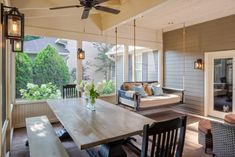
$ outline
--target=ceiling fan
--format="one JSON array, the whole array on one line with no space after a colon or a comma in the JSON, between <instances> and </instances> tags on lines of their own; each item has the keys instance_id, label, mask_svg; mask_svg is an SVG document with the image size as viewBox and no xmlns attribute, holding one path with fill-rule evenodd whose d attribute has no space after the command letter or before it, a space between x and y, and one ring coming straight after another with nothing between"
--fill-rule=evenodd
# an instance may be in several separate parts
<instances>
[{"instance_id":1,"label":"ceiling fan","mask_svg":"<svg viewBox=\"0 0 235 157\"><path fill-rule=\"evenodd\" d=\"M73 8L78 8L82 7L84 8L81 18L83 19L87 19L89 15L90 10L93 8L96 8L94 9L98 10L114 14L116 14L120 13L120 10L118 10L111 8L103 6L98 5L100 4L108 1L110 0L78 0L80 1L80 5L72 5L68 6L54 7L49 9L52 10L62 9Z\"/></svg>"}]
</instances>

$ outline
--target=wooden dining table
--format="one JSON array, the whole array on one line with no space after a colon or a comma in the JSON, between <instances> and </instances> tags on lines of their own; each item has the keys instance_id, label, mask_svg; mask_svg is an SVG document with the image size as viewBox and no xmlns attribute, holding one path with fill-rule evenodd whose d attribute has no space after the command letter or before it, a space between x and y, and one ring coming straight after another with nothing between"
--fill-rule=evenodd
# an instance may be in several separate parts
<instances>
[{"instance_id":1,"label":"wooden dining table","mask_svg":"<svg viewBox=\"0 0 235 157\"><path fill-rule=\"evenodd\" d=\"M69 99L50 100L47 102L50 107L58 119L64 127L75 143L81 150L88 149L95 147L100 145L98 152L100 156L105 157L116 157L127 156L121 145L121 141L126 139L132 136L141 134L143 130L143 126L146 124L151 124L156 121L146 117L118 106L99 99L97 99L95 105L96 109L97 110L93 111L86 107L86 101L82 98L73 98Z\"/></svg>"}]
</instances>

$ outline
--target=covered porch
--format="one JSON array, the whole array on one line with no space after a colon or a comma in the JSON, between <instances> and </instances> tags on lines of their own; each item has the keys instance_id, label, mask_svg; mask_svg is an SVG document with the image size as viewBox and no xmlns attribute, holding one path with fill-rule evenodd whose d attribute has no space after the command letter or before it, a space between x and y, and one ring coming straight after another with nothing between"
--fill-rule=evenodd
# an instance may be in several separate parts
<instances>
[{"instance_id":1,"label":"covered porch","mask_svg":"<svg viewBox=\"0 0 235 157\"><path fill-rule=\"evenodd\" d=\"M233 29L235 16L234 2L230 1L222 2L218 0L213 6L211 2L193 0L189 2L183 1L152 0L148 2L141 1L135 2L131 0L110 0L103 5L121 10L120 14L114 16L96 10L92 10L88 19L80 19L82 9L74 8L66 10L52 10L48 8L77 4L76 0L63 1L59 0L48 1L26 0L1 0L5 6L16 6L25 16L25 37L23 54L12 52L10 40L1 39L1 95L0 99L2 106L1 110L2 118L1 124L2 156L23 157L29 156L29 148L24 144L28 139L25 119L31 117L46 116L56 132L64 127L48 103L48 99L56 99L63 100L63 86L69 84L75 84L77 90L85 82L94 82L95 85L102 84L102 91L99 95L100 103L107 103L115 105L148 118L159 122L175 118L180 116L187 115L188 119L184 150L184 157L212 156L212 150L206 153L202 145L198 143L199 132L197 123L204 119L208 120L223 121L224 116L235 111L232 101L227 101L232 95L226 87L232 83L228 78L226 83L221 81L221 77L229 77L231 73L218 72L218 82L213 82L212 78L209 83L209 58L205 57L207 52L221 51L234 49L235 34ZM151 82L156 81L162 87L183 91L180 97L182 101L157 106L153 104L150 108L143 108L139 110L121 103L118 93L124 82ZM40 74L46 66L46 61L40 58L47 52L52 52L59 56L58 69L62 68L59 63L64 63L66 76L59 75L57 71L51 74L52 78L44 73ZM87 157L92 155L85 150L81 150L73 140L61 142L70 156ZM213 106L214 97L208 94L208 89L219 91L216 100L222 98L228 104ZM129 157L135 157L140 156L128 144L123 146ZM142 139L138 134L134 145L141 149ZM195 62L200 58L203 62L203 68L195 69ZM85 59L79 59L77 50L81 48L85 53ZM226 65L231 64L228 60L219 62L218 67L223 65L229 69ZM50 94L44 97L48 93L43 91L45 86L47 90L54 90ZM49 66L48 71L57 66L57 62L53 66ZM85 98L84 90L81 98ZM98 151L98 147L94 147L94 151ZM37 91L44 93L37 95ZM219 84L214 88L214 83ZM211 111L214 106L216 111ZM37 70L39 66L43 67Z\"/></svg>"}]
</instances>

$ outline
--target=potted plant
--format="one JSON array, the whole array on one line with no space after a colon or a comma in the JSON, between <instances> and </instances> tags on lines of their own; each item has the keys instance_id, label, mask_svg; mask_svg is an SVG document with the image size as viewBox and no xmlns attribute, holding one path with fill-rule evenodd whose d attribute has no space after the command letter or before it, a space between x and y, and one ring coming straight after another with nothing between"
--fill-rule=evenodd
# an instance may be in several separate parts
<instances>
[{"instance_id":1,"label":"potted plant","mask_svg":"<svg viewBox=\"0 0 235 157\"><path fill-rule=\"evenodd\" d=\"M99 83L96 85L95 86L94 82L90 83L86 83L85 88L84 86L85 94L85 99L87 103L87 107L90 109L95 110L95 106L96 100L99 96L101 91L102 91L102 85L103 84Z\"/></svg>"},{"instance_id":2,"label":"potted plant","mask_svg":"<svg viewBox=\"0 0 235 157\"><path fill-rule=\"evenodd\" d=\"M95 87L94 83L92 83L91 86L90 93L89 91L90 95L90 101L91 105L94 105L96 101L97 97L98 99L99 94Z\"/></svg>"}]
</instances>

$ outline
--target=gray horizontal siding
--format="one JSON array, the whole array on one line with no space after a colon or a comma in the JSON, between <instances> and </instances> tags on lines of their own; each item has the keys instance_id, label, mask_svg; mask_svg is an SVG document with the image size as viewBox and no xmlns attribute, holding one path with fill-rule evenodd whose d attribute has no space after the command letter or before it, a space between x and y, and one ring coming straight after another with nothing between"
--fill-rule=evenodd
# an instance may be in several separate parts
<instances>
[{"instance_id":1,"label":"gray horizontal siding","mask_svg":"<svg viewBox=\"0 0 235 157\"><path fill-rule=\"evenodd\" d=\"M168 87L180 88L184 87L185 91L185 102L192 105L196 107L203 107L204 101L204 70L194 70L194 61L199 58L204 58L204 52L215 51L227 50L231 49L235 49L235 15L227 17L207 22L192 26L186 28L185 43L185 52L183 52L183 29L173 30L175 31L165 32L163 35L164 59L164 85Z\"/></svg>"}]
</instances>

